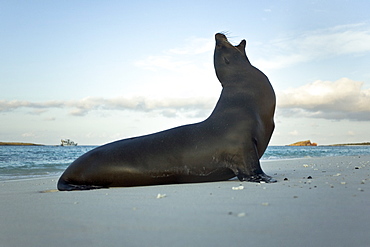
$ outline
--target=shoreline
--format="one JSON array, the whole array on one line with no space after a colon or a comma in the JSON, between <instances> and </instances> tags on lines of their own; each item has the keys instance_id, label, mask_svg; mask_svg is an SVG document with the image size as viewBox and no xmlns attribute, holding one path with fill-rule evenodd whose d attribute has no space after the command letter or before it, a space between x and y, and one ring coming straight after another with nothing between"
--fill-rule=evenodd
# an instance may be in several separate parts
<instances>
[{"instance_id":1,"label":"shoreline","mask_svg":"<svg viewBox=\"0 0 370 247\"><path fill-rule=\"evenodd\" d=\"M261 159L260 161L263 168L263 163L269 163L289 161L295 161L305 159L309 160L311 159L332 158L336 157L351 158L355 158L363 156L368 156L366 155L339 155L335 156L311 156L299 157L291 158L271 159ZM0 184L1 182L12 181L21 181L25 180L44 179L58 177L58 178L62 175L63 171L62 171L58 174L43 175L37 176L37 175L33 177L26 177L26 175L23 176L25 177L20 177L24 175L19 175L19 177L3 178L0 177ZM369 155L369 161L370 159L370 153Z\"/></svg>"},{"instance_id":2,"label":"shoreline","mask_svg":"<svg viewBox=\"0 0 370 247\"><path fill-rule=\"evenodd\" d=\"M238 246L349 246L367 246L370 241L369 231L370 224L370 156L337 156L333 157L306 158L290 160L260 161L266 173L279 181L272 184L251 183L234 180L218 182L118 188L84 191L62 192L56 191L57 176L42 178L0 181L0 219L7 224L0 224L0 244L6 246L171 246L226 246L232 244Z\"/></svg>"}]
</instances>

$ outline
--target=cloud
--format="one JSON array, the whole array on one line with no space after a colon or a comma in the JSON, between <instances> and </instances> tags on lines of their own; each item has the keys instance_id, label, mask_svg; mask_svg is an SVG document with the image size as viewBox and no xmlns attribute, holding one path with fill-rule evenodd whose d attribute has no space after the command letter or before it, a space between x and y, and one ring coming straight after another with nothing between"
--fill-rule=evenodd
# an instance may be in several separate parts
<instances>
[{"instance_id":1,"label":"cloud","mask_svg":"<svg viewBox=\"0 0 370 247\"><path fill-rule=\"evenodd\" d=\"M187 61L180 61L175 59L174 57L166 55L162 55L158 56L148 56L146 59L138 61L135 62L135 65L147 69L155 71L159 69L164 69L178 72L183 70L192 65L191 64L191 63Z\"/></svg>"},{"instance_id":2,"label":"cloud","mask_svg":"<svg viewBox=\"0 0 370 247\"><path fill-rule=\"evenodd\" d=\"M261 55L265 57L255 61L254 64L258 67L269 69L277 69L287 67L299 63L329 58L340 55L358 55L366 52L370 52L370 32L368 26L361 24L346 25L338 26L331 28L307 32L293 37L285 37L280 39L276 39L268 43L263 45Z\"/></svg>"},{"instance_id":3,"label":"cloud","mask_svg":"<svg viewBox=\"0 0 370 247\"><path fill-rule=\"evenodd\" d=\"M30 113L30 114L35 115L40 115L48 110L44 109L35 109L31 112Z\"/></svg>"},{"instance_id":4,"label":"cloud","mask_svg":"<svg viewBox=\"0 0 370 247\"><path fill-rule=\"evenodd\" d=\"M300 133L296 130L289 132L288 134L292 136L296 136Z\"/></svg>"},{"instance_id":5,"label":"cloud","mask_svg":"<svg viewBox=\"0 0 370 247\"><path fill-rule=\"evenodd\" d=\"M355 136L356 135L354 131L348 131L347 134L349 136Z\"/></svg>"},{"instance_id":6,"label":"cloud","mask_svg":"<svg viewBox=\"0 0 370 247\"><path fill-rule=\"evenodd\" d=\"M187 72L198 69L199 64L194 63L195 57L200 56L205 54L212 53L214 48L214 41L209 39L199 38L192 38L187 40L185 45L177 48L173 48L163 52L159 55L151 55L144 59L135 62L135 65L147 69L155 71L159 69L164 69L172 71L181 72Z\"/></svg>"},{"instance_id":7,"label":"cloud","mask_svg":"<svg viewBox=\"0 0 370 247\"><path fill-rule=\"evenodd\" d=\"M343 78L333 82L329 81L323 81L319 80L300 87L286 90L277 93L278 97L278 108L283 116L299 116L319 118L336 120L349 119L347 120L370 121L370 89L363 89L364 82L354 81L347 78Z\"/></svg>"},{"instance_id":8,"label":"cloud","mask_svg":"<svg viewBox=\"0 0 370 247\"><path fill-rule=\"evenodd\" d=\"M277 102L278 110L277 114L290 117L304 117L319 118L335 120L349 119L355 121L370 121L370 88L367 89L363 88L364 83L346 78L343 78L333 82L319 80L302 86L297 88L293 88L277 92ZM83 116L92 111L101 110L110 110L148 112L155 112L166 117L173 117L182 116L190 118L198 118L208 115L214 106L217 99L214 97L189 97L185 98L177 97L172 98L168 97L160 98L138 96L134 97L119 97L113 98L93 97L89 97L78 100L62 101L30 102L32 101L12 101L0 100L0 112L7 112L14 111L21 108L26 108L33 112L37 112L40 114L48 110L55 109L67 109L72 116Z\"/></svg>"},{"instance_id":9,"label":"cloud","mask_svg":"<svg viewBox=\"0 0 370 247\"><path fill-rule=\"evenodd\" d=\"M148 80L154 80L156 83L147 83L145 86L147 91L151 91L151 95L161 96L167 98L170 91L172 97L212 97L220 94L221 85L215 74L212 60L213 54L214 44L213 40L198 38L193 38L187 40L183 45L176 48L170 49L154 54L152 54L141 60L135 61L134 65L143 70L143 75L150 74L151 76ZM145 70L155 71L155 73L147 73ZM172 115L168 111L165 115Z\"/></svg>"},{"instance_id":10,"label":"cloud","mask_svg":"<svg viewBox=\"0 0 370 247\"><path fill-rule=\"evenodd\" d=\"M44 121L54 121L57 119L54 117L47 117L49 118L44 118Z\"/></svg>"},{"instance_id":11,"label":"cloud","mask_svg":"<svg viewBox=\"0 0 370 247\"><path fill-rule=\"evenodd\" d=\"M214 50L215 43L213 40L202 38L192 38L187 40L187 44L185 46L178 48L171 49L167 52L174 54L180 54L195 55L210 52Z\"/></svg>"},{"instance_id":12,"label":"cloud","mask_svg":"<svg viewBox=\"0 0 370 247\"><path fill-rule=\"evenodd\" d=\"M67 109L70 116L84 116L91 111L100 110L125 110L147 112L155 112L168 118L180 116L191 118L196 118L207 115L214 106L220 91L220 86L214 74L212 64L201 62L200 56L207 56L214 50L214 42L208 39L198 38L192 38L187 40L183 46L167 50L157 55L151 55L142 60L134 62L136 66L155 71L161 70L165 70L166 74L161 80L154 84L145 85L149 88L152 87L150 91L156 98L149 96L123 97L110 98L96 97L87 97L82 99L66 101L61 100L57 101L36 102L17 100L10 101L0 100L0 112L14 111L20 108L26 108L31 109L30 113L40 115L48 110L57 108L62 109ZM168 92L174 92L171 97L167 97ZM174 72L175 78L167 71ZM184 97L184 96L192 95L192 97Z\"/></svg>"},{"instance_id":13,"label":"cloud","mask_svg":"<svg viewBox=\"0 0 370 247\"><path fill-rule=\"evenodd\" d=\"M39 114L43 112L45 112L41 109L50 108L54 108L62 107L64 103L60 101L37 102L24 101L16 100L9 101L5 100L0 100L0 112L9 111L15 110L15 109L23 107L26 107L34 109L33 113L37 113Z\"/></svg>"},{"instance_id":14,"label":"cloud","mask_svg":"<svg viewBox=\"0 0 370 247\"><path fill-rule=\"evenodd\" d=\"M33 133L24 133L20 136L25 137L34 137L37 135Z\"/></svg>"},{"instance_id":15,"label":"cloud","mask_svg":"<svg viewBox=\"0 0 370 247\"><path fill-rule=\"evenodd\" d=\"M62 108L69 109L69 114L73 116L83 116L94 110L128 110L146 112L155 111L166 117L173 117L179 114L187 114L188 117L192 116L195 117L202 115L198 112L209 112L213 107L216 101L214 98L201 97L185 98L160 98L160 99L144 97L133 97L129 98L123 97L112 98L110 99L98 97L88 97L79 100L65 101L36 102L24 101L6 101L4 100L0 101L0 112L13 111L20 108L29 108L33 111L37 110L41 108L45 111L54 108Z\"/></svg>"}]
</instances>

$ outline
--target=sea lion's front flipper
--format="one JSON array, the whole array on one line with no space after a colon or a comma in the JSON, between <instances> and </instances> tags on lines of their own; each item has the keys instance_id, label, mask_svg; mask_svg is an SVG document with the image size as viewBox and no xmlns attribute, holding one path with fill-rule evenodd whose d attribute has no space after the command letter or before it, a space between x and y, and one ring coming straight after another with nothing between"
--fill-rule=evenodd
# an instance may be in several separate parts
<instances>
[{"instance_id":1,"label":"sea lion's front flipper","mask_svg":"<svg viewBox=\"0 0 370 247\"><path fill-rule=\"evenodd\" d=\"M255 182L259 183L261 182L270 183L274 183L278 181L270 176L269 176L264 173L263 173L252 175L243 176L245 175L243 173L240 177L240 172L238 175L239 180L242 181Z\"/></svg>"},{"instance_id":2,"label":"sea lion's front flipper","mask_svg":"<svg viewBox=\"0 0 370 247\"><path fill-rule=\"evenodd\" d=\"M238 172L237 171L237 176L240 181L259 182L273 183L278 181L267 175L263 172L263 171L260 165L259 159L256 142L253 142L252 147L245 153L244 162L243 166L241 168L237 168Z\"/></svg>"}]
</instances>

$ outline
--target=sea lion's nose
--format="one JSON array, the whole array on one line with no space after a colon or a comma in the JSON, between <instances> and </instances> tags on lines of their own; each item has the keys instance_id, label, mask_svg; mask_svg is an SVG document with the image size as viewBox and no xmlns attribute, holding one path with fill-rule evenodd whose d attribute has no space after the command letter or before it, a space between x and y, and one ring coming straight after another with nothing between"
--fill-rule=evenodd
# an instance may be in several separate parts
<instances>
[{"instance_id":1,"label":"sea lion's nose","mask_svg":"<svg viewBox=\"0 0 370 247\"><path fill-rule=\"evenodd\" d=\"M224 40L228 40L227 39L225 35L221 33L217 33L216 35L215 33L215 37L216 41Z\"/></svg>"},{"instance_id":2,"label":"sea lion's nose","mask_svg":"<svg viewBox=\"0 0 370 247\"><path fill-rule=\"evenodd\" d=\"M226 39L226 36L224 34L220 33L216 33L215 36L216 40L219 39L224 38L222 39Z\"/></svg>"},{"instance_id":3,"label":"sea lion's nose","mask_svg":"<svg viewBox=\"0 0 370 247\"><path fill-rule=\"evenodd\" d=\"M227 39L225 35L220 33L217 33L215 36L216 44L217 46L221 45L226 42L227 42Z\"/></svg>"}]
</instances>

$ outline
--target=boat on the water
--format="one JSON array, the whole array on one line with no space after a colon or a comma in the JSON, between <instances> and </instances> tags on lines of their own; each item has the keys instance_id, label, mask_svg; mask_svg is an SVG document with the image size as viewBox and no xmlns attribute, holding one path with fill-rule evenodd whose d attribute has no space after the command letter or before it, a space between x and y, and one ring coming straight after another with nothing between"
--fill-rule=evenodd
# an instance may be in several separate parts
<instances>
[{"instance_id":1,"label":"boat on the water","mask_svg":"<svg viewBox=\"0 0 370 247\"><path fill-rule=\"evenodd\" d=\"M78 146L76 145L78 144L73 141L69 139L61 139L61 146Z\"/></svg>"}]
</instances>

